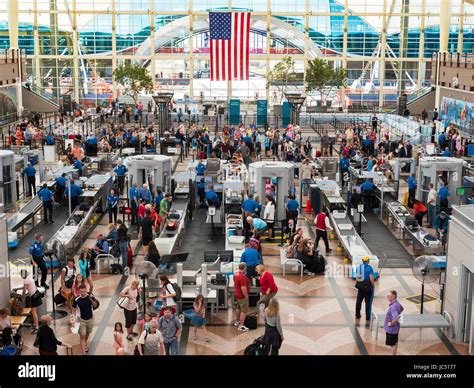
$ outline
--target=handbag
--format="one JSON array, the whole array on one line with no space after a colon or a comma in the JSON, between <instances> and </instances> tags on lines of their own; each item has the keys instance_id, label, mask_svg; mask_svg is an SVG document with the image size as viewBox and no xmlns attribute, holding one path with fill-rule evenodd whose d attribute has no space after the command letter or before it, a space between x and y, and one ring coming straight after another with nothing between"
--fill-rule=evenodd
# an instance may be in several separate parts
<instances>
[{"instance_id":1,"label":"handbag","mask_svg":"<svg viewBox=\"0 0 474 388\"><path fill-rule=\"evenodd\" d=\"M97 300L93 294L89 294L89 298L92 304L92 306L93 310L97 310L99 308L100 304L98 300Z\"/></svg>"},{"instance_id":2,"label":"handbag","mask_svg":"<svg viewBox=\"0 0 474 388\"><path fill-rule=\"evenodd\" d=\"M75 278L75 268L73 268L73 274L71 278L64 282L66 288L71 289L73 287ZM65 270L68 271L68 270L69 269Z\"/></svg>"},{"instance_id":3,"label":"handbag","mask_svg":"<svg viewBox=\"0 0 474 388\"><path fill-rule=\"evenodd\" d=\"M127 308L129 303L129 299L128 296L123 296L125 297L119 297L116 303L117 303L118 307L123 308L121 309L125 309Z\"/></svg>"}]
</instances>

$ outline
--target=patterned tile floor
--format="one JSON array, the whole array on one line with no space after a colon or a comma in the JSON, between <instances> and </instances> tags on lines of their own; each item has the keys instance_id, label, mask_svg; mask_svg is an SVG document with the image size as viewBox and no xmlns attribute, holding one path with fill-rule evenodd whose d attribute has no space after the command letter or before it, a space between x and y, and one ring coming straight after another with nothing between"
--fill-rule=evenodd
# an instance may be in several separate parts
<instances>
[{"instance_id":1,"label":"patterned tile floor","mask_svg":"<svg viewBox=\"0 0 474 388\"><path fill-rule=\"evenodd\" d=\"M275 244L263 243L264 261L269 271L274 274L279 290L277 297L280 301L282 322L285 340L281 349L281 355L382 355L389 354L389 349L384 343L384 336L382 330L377 341L363 320L356 322L354 316L356 292L353 280L345 276L343 272L333 277L317 276L312 277L289 274L283 277L279 256L279 247ZM207 328L211 342L204 342L202 333L198 333L198 340L193 340L193 329L188 326L184 327L180 345L180 353L187 355L231 355L242 354L246 346L263 333L264 329L262 321L257 330L244 333L240 332L233 326L234 318L233 309L221 310L209 323ZM101 302L100 308L95 313L95 327L91 337L89 355L115 355L113 344L113 327L115 322L124 322L123 311L115 305L117 292L134 278L134 276L105 275L93 275L95 294ZM430 329L403 329L400 334L399 355L436 355L467 354L468 350L466 344L452 342L441 331ZM407 313L418 311L418 306L404 299L420 293L420 284L414 277L409 268L396 269L386 268L376 286L373 308L375 312L384 312L387 307L386 292L393 289L398 290L399 298ZM56 322L54 326L59 339L74 345L74 355L82 354L79 344L79 337L71 333L67 318ZM341 265L345 255L337 250L337 241L330 241L333 252L325 257L329 265ZM34 338L25 327L24 332L25 345L23 354L36 354L36 350L32 345ZM91 235L90 239L85 242L84 247L93 245L96 233L105 231L106 219L104 218ZM437 302L426 303L426 312L435 312L440 308ZM440 294L438 287L429 285L427 293L436 297ZM298 223L308 231L308 223L302 218ZM143 260L143 250L141 248L136 260ZM135 343L128 343L129 350L131 353ZM50 298L48 298L48 312L50 309ZM134 249L137 241L133 241Z\"/></svg>"}]
</instances>

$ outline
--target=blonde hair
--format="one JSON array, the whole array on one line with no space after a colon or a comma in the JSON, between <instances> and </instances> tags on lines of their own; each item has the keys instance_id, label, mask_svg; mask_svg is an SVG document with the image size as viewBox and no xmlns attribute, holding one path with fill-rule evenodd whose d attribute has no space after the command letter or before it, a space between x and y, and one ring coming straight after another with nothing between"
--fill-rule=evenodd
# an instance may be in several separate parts
<instances>
[{"instance_id":1,"label":"blonde hair","mask_svg":"<svg viewBox=\"0 0 474 388\"><path fill-rule=\"evenodd\" d=\"M133 286L139 287L139 283L140 284L138 280L133 280L131 283L132 287Z\"/></svg>"},{"instance_id":2,"label":"blonde hair","mask_svg":"<svg viewBox=\"0 0 474 388\"><path fill-rule=\"evenodd\" d=\"M264 265L262 264L260 264L256 266L256 271L260 273L261 272L265 272L265 270L266 270Z\"/></svg>"},{"instance_id":3,"label":"blonde hair","mask_svg":"<svg viewBox=\"0 0 474 388\"><path fill-rule=\"evenodd\" d=\"M279 302L276 298L272 298L269 302L268 306L265 311L266 315L270 317L275 317L279 315Z\"/></svg>"},{"instance_id":4,"label":"blonde hair","mask_svg":"<svg viewBox=\"0 0 474 388\"><path fill-rule=\"evenodd\" d=\"M150 210L151 212L152 208L151 204L146 204L145 207L146 210Z\"/></svg>"}]
</instances>

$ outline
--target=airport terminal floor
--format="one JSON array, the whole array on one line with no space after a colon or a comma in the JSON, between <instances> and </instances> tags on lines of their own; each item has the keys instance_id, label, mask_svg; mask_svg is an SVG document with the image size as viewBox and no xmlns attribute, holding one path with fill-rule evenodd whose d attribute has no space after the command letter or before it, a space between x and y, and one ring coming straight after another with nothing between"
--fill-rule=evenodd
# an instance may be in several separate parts
<instances>
[{"instance_id":1,"label":"airport terminal floor","mask_svg":"<svg viewBox=\"0 0 474 388\"><path fill-rule=\"evenodd\" d=\"M473 383L474 317L474 0L175 0L169 3L153 0L26 1L0 0L0 357L0 388L29 384L74 385L76 376L86 383L116 385L133 376L143 384L150 380L171 384L235 380L271 384L269 378L291 374L296 383L302 374L330 380L330 384L422 385Z\"/></svg>"}]
</instances>

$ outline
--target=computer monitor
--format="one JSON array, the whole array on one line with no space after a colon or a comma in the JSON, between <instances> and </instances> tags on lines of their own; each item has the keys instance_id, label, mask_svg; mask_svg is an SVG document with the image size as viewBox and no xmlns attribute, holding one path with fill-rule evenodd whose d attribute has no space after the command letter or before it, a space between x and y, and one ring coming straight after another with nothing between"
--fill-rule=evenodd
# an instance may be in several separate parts
<instances>
[{"instance_id":1,"label":"computer monitor","mask_svg":"<svg viewBox=\"0 0 474 388\"><path fill-rule=\"evenodd\" d=\"M176 254L162 255L160 260L161 264L170 264L184 262L186 261L189 255L189 253L180 253Z\"/></svg>"},{"instance_id":2,"label":"computer monitor","mask_svg":"<svg viewBox=\"0 0 474 388\"><path fill-rule=\"evenodd\" d=\"M231 250L227 250L225 251L220 251L219 253L220 261L224 263L234 262L233 261L234 257L233 256L234 252Z\"/></svg>"}]
</instances>

